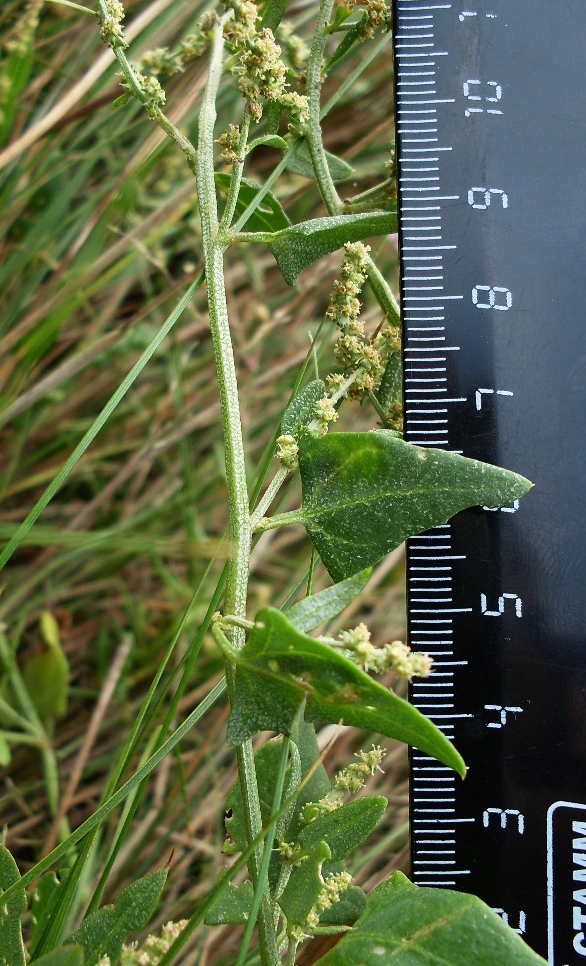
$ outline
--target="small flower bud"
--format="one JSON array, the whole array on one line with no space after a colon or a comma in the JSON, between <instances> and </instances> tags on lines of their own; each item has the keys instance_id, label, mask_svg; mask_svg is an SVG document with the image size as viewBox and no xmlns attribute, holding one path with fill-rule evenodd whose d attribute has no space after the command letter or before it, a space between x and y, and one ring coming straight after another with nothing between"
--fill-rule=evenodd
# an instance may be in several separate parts
<instances>
[{"instance_id":1,"label":"small flower bud","mask_svg":"<svg viewBox=\"0 0 586 966\"><path fill-rule=\"evenodd\" d=\"M285 468L293 472L298 467L298 457L299 447L294 437L287 434L280 436L277 440L277 449L276 453L277 457Z\"/></svg>"}]
</instances>

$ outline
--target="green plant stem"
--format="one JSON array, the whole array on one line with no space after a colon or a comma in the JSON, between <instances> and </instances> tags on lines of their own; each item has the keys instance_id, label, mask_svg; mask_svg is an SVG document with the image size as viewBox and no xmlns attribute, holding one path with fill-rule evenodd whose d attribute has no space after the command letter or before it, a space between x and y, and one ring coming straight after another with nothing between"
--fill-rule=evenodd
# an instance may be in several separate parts
<instances>
[{"instance_id":1,"label":"green plant stem","mask_svg":"<svg viewBox=\"0 0 586 966\"><path fill-rule=\"evenodd\" d=\"M214 349L224 432L226 473L229 505L229 558L224 605L226 613L245 619L251 542L251 533L246 474L236 372L228 316L223 263L224 247L217 236L219 230L214 174L214 126L216 118L216 97L222 73L223 41L221 26L214 29L209 73L200 113L196 176L202 231L202 240L211 331ZM237 747L238 774L242 792L248 841L256 840L262 829L262 821L251 741ZM259 913L259 939L263 966L277 966L279 959L269 899L264 894ZM262 848L259 844L252 854L249 869L253 884L257 888L262 858ZM229 633L233 647L241 648L244 643L244 629L235 626ZM229 693L233 690L234 668L228 661L226 671Z\"/></svg>"},{"instance_id":2,"label":"green plant stem","mask_svg":"<svg viewBox=\"0 0 586 966\"><path fill-rule=\"evenodd\" d=\"M263 854L258 883L256 888L250 913L235 966L244 966L245 959L256 922L263 894L267 881L268 871L277 827L274 823L270 829L265 840ZM278 774L276 779L270 816L272 820L280 810L290 746L290 740L289 736L283 736Z\"/></svg>"},{"instance_id":3,"label":"green plant stem","mask_svg":"<svg viewBox=\"0 0 586 966\"><path fill-rule=\"evenodd\" d=\"M321 70L326 37L326 28L331 16L334 0L322 0L315 36L308 63L307 84L309 99L309 120L306 134L317 184L324 204L330 216L338 215L345 208L338 195L329 170L321 133L321 120L327 111L320 110L321 86ZM370 284L380 306L388 317L400 326L400 309L388 284L369 256L367 269ZM327 106L328 111L333 106L353 79L363 71L367 63L362 62L360 66L330 100ZM388 33L371 52L366 62L370 62L389 39Z\"/></svg>"},{"instance_id":4,"label":"green plant stem","mask_svg":"<svg viewBox=\"0 0 586 966\"><path fill-rule=\"evenodd\" d=\"M284 512L270 517L264 517L258 521L255 527L255 532L263 532L284 526L296 524L304 525L306 519L302 509Z\"/></svg>"},{"instance_id":5,"label":"green plant stem","mask_svg":"<svg viewBox=\"0 0 586 966\"><path fill-rule=\"evenodd\" d=\"M10 744L21 744L31 746L40 749L42 746L41 740L35 736L24 734L21 732L15 732L3 730L2 733L3 738Z\"/></svg>"},{"instance_id":6,"label":"green plant stem","mask_svg":"<svg viewBox=\"0 0 586 966\"><path fill-rule=\"evenodd\" d=\"M290 937L287 950L286 966L295 966L295 962L296 952L299 942L299 940Z\"/></svg>"},{"instance_id":7,"label":"green plant stem","mask_svg":"<svg viewBox=\"0 0 586 966\"><path fill-rule=\"evenodd\" d=\"M0 712L3 718L10 720L11 723L18 726L24 731L28 732L31 737L36 741L38 740L35 729L28 720L16 712L8 702L4 698L0 697Z\"/></svg>"},{"instance_id":8,"label":"green plant stem","mask_svg":"<svg viewBox=\"0 0 586 966\"><path fill-rule=\"evenodd\" d=\"M48 0L51 2L74 9L78 11L86 13L94 17L98 17L99 15L96 10L92 10L82 5L76 3L71 0Z\"/></svg>"},{"instance_id":9,"label":"green plant stem","mask_svg":"<svg viewBox=\"0 0 586 966\"><path fill-rule=\"evenodd\" d=\"M384 411L375 395L373 391L369 389L368 394L369 399L373 407L381 420L384 428L388 426L387 418Z\"/></svg>"},{"instance_id":10,"label":"green plant stem","mask_svg":"<svg viewBox=\"0 0 586 966\"><path fill-rule=\"evenodd\" d=\"M327 36L327 30L335 0L321 0L316 28L307 66L307 93L309 101L309 119L305 128L305 132L319 189L329 214L337 214L342 206L328 166L322 139L320 117L322 64Z\"/></svg>"},{"instance_id":11,"label":"green plant stem","mask_svg":"<svg viewBox=\"0 0 586 966\"><path fill-rule=\"evenodd\" d=\"M219 880L209 893L205 901L190 919L187 926L180 934L160 961L159 966L171 966L177 954L184 946L197 927L204 919L207 912L211 907L224 888L244 865L257 847L262 843L273 827L286 812L302 790L309 782L317 769L322 764L328 749L324 749L309 769L299 784L284 801L277 812L271 816L265 827L261 829L258 837L249 844L245 850ZM17 891L18 883L10 888L12 895ZM3 895L8 895L8 889Z\"/></svg>"}]
</instances>

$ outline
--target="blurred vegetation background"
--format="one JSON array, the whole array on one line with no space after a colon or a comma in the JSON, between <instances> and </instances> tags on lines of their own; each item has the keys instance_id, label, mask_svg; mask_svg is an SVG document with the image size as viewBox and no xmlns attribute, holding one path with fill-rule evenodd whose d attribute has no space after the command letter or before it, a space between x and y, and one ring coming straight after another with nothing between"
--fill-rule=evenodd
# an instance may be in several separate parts
<instances>
[{"instance_id":1,"label":"blurred vegetation background","mask_svg":"<svg viewBox=\"0 0 586 966\"><path fill-rule=\"evenodd\" d=\"M0 576L0 661L0 824L23 873L93 811L156 669L200 580L203 584L172 659L178 662L198 630L222 569L226 506L221 429L205 294L199 293ZM134 101L115 111L111 104L120 93L113 56L101 43L95 19L54 2L7 0L0 13L0 542L5 545L202 267L195 183L181 155ZM233 755L223 739L228 708L216 707L154 774L109 879L106 900L148 870L171 864L164 905L153 927L190 914L228 859L222 852L224 798L235 777ZM251 483L324 313L341 257L338 252L304 272L294 290L287 288L268 251L258 247L227 252L229 299ZM353 176L338 188L348 198L383 181L393 136L391 42L387 42L325 119L326 147L353 166ZM407 750L387 740L386 770L367 789L389 796L388 816L354 866L358 882L369 888L407 861ZM250 614L268 603L277 606L302 589L309 558L309 542L300 527L265 533L254 548ZM146 50L175 44L194 30L208 4L181 0L128 0L126 25L134 61ZM377 568L358 606L344 616L345 626L365 619L378 643L404 636L403 558L399 550ZM205 53L182 73L164 79L169 117L193 138L207 66ZM314 182L285 171L274 191L293 222L324 214ZM207 639L178 712L180 721L222 676L221 656ZM195 935L181 963L229 963L238 935L226 928ZM28 717L7 678L14 659L45 738L43 748L6 708ZM112 845L114 822L103 830L73 913L81 914ZM241 119L242 104L232 77L225 77L219 104L218 134ZM290 0L285 20L296 36L309 36L317 9L316 0ZM326 764L332 773L373 738L343 729ZM371 40L342 62L324 88L326 100L372 51ZM244 175L261 184L281 157L265 146L252 154ZM335 429L372 427L377 416L346 404ZM396 238L381 243L377 263L397 290ZM332 333L328 328L315 345L315 365L323 375L333 368ZM374 326L379 322L379 309L366 292L364 313ZM289 488L281 509L299 505L296 483ZM326 586L329 578L318 565L314 587ZM318 943L312 943L304 962L318 958ZM319 736L324 747L332 728Z\"/></svg>"}]
</instances>

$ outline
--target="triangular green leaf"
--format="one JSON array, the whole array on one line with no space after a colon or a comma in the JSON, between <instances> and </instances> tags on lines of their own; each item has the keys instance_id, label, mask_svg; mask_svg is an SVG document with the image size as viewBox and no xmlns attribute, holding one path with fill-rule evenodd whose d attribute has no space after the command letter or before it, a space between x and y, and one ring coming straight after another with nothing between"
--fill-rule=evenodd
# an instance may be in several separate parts
<instances>
[{"instance_id":1,"label":"triangular green leaf","mask_svg":"<svg viewBox=\"0 0 586 966\"><path fill-rule=\"evenodd\" d=\"M247 643L240 651L230 649L229 657L237 666L234 700L228 727L228 741L236 746L263 729L289 734L296 714L307 697L306 719L337 723L340 719L346 724L367 729L411 744L453 768L461 775L465 775L465 766L460 756L443 734L414 707L380 684L328 645L298 632L282 613L268 607L260 611Z\"/></svg>"},{"instance_id":2,"label":"triangular green leaf","mask_svg":"<svg viewBox=\"0 0 586 966\"><path fill-rule=\"evenodd\" d=\"M268 243L286 282L292 285L303 270L326 255L343 247L346 242L355 242L374 236L396 232L398 223L396 212L376 212L364 214L343 215L314 219L278 231Z\"/></svg>"},{"instance_id":3,"label":"triangular green leaf","mask_svg":"<svg viewBox=\"0 0 586 966\"><path fill-rule=\"evenodd\" d=\"M381 796L363 798L351 801L332 811L321 816L302 830L297 839L303 849L311 848L321 840L327 841L331 852L331 861L338 861L350 855L374 830L383 816L387 806L387 799Z\"/></svg>"},{"instance_id":4,"label":"triangular green leaf","mask_svg":"<svg viewBox=\"0 0 586 966\"><path fill-rule=\"evenodd\" d=\"M166 880L167 870L157 870L139 879L121 892L113 905L104 906L87 918L73 934L68 941L78 943L84 950L84 966L93 966L103 955L108 955L112 962L116 962L120 954L123 944L130 934L146 926L150 920L156 908Z\"/></svg>"},{"instance_id":5,"label":"triangular green leaf","mask_svg":"<svg viewBox=\"0 0 586 966\"><path fill-rule=\"evenodd\" d=\"M204 921L208 925L221 925L225 924L234 925L245 924L248 920L254 896L254 890L251 882L247 881L235 887L231 882L227 884L207 912Z\"/></svg>"},{"instance_id":6,"label":"triangular green leaf","mask_svg":"<svg viewBox=\"0 0 586 966\"><path fill-rule=\"evenodd\" d=\"M488 966L545 966L545 961L528 947L519 936L502 921L497 914L477 897L442 889L420 888L410 883L400 872L396 872L373 891L367 899L365 909L352 929L343 936L337 945L318 961L315 966L384 966L391 963L395 966Z\"/></svg>"},{"instance_id":7,"label":"triangular green leaf","mask_svg":"<svg viewBox=\"0 0 586 966\"><path fill-rule=\"evenodd\" d=\"M271 193L267 191L259 205L249 218L247 224L247 230L251 231L275 233L290 226L290 221L276 197ZM236 216L240 216L254 199L260 188L258 184L247 179L242 179L235 211ZM216 172L214 177L219 196L219 213L222 214L225 200L228 194L231 177L225 172Z\"/></svg>"},{"instance_id":8,"label":"triangular green leaf","mask_svg":"<svg viewBox=\"0 0 586 966\"><path fill-rule=\"evenodd\" d=\"M316 402L323 397L326 391L325 383L319 379L311 382L292 399L284 412L281 422L281 434L298 435L302 428L306 427L315 417L314 407Z\"/></svg>"},{"instance_id":9,"label":"triangular green leaf","mask_svg":"<svg viewBox=\"0 0 586 966\"><path fill-rule=\"evenodd\" d=\"M25 966L26 962L25 949L22 937L21 918L27 907L26 893L24 888L18 890L6 904L2 904L2 893L17 883L21 877L15 861L8 849L0 844L0 966Z\"/></svg>"},{"instance_id":10,"label":"triangular green leaf","mask_svg":"<svg viewBox=\"0 0 586 966\"><path fill-rule=\"evenodd\" d=\"M339 581L376 562L399 545L408 537L445 522L461 509L478 505L498 507L525 494L533 485L523 477L509 471L449 452L412 446L387 431L381 430L376 432L331 434L318 438L306 432L300 438L299 461L303 490L302 509L294 515L306 528L327 569L335 581Z\"/></svg>"},{"instance_id":11,"label":"triangular green leaf","mask_svg":"<svg viewBox=\"0 0 586 966\"><path fill-rule=\"evenodd\" d=\"M56 949L34 960L34 966L84 966L84 960L83 949L78 945L67 945Z\"/></svg>"},{"instance_id":12,"label":"triangular green leaf","mask_svg":"<svg viewBox=\"0 0 586 966\"><path fill-rule=\"evenodd\" d=\"M300 631L306 633L333 619L355 600L363 590L371 575L371 568L367 568L345 580L335 584L318 593L304 598L291 607L287 612L287 619Z\"/></svg>"},{"instance_id":13,"label":"triangular green leaf","mask_svg":"<svg viewBox=\"0 0 586 966\"><path fill-rule=\"evenodd\" d=\"M308 850L307 858L302 863L292 874L287 885L279 899L279 904L290 923L301 926L305 923L310 912L315 903L324 884L322 873L322 866L324 862L330 859L330 849L325 841L319 841Z\"/></svg>"}]
</instances>

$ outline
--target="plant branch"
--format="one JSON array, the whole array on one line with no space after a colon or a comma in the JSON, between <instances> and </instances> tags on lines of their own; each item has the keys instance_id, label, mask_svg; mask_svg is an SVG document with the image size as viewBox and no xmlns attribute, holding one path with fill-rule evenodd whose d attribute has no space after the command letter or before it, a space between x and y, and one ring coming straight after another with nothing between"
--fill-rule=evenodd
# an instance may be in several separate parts
<instances>
[{"instance_id":1,"label":"plant branch","mask_svg":"<svg viewBox=\"0 0 586 966\"><path fill-rule=\"evenodd\" d=\"M287 525L298 524L304 525L306 521L305 515L301 509L285 512L269 517L264 517L259 520L255 527L255 532L263 532Z\"/></svg>"},{"instance_id":2,"label":"plant branch","mask_svg":"<svg viewBox=\"0 0 586 966\"><path fill-rule=\"evenodd\" d=\"M289 475L289 471L284 467L280 467L255 509L251 517L251 527L253 531L272 503L281 487Z\"/></svg>"},{"instance_id":3,"label":"plant branch","mask_svg":"<svg viewBox=\"0 0 586 966\"><path fill-rule=\"evenodd\" d=\"M144 106L151 119L157 122L165 132L178 146L186 156L191 171L195 174L196 154L194 146L165 115L147 92L143 88L128 58L122 45L110 43L111 48L122 70L123 75L133 96ZM105 0L99 0L101 18L105 21L109 15Z\"/></svg>"},{"instance_id":4,"label":"plant branch","mask_svg":"<svg viewBox=\"0 0 586 966\"><path fill-rule=\"evenodd\" d=\"M315 175L321 195L330 214L337 214L342 205L329 170L322 139L320 115L322 68L328 26L330 21L334 0L321 0L316 28L307 67L307 93L309 100L309 118L305 130Z\"/></svg>"}]
</instances>

